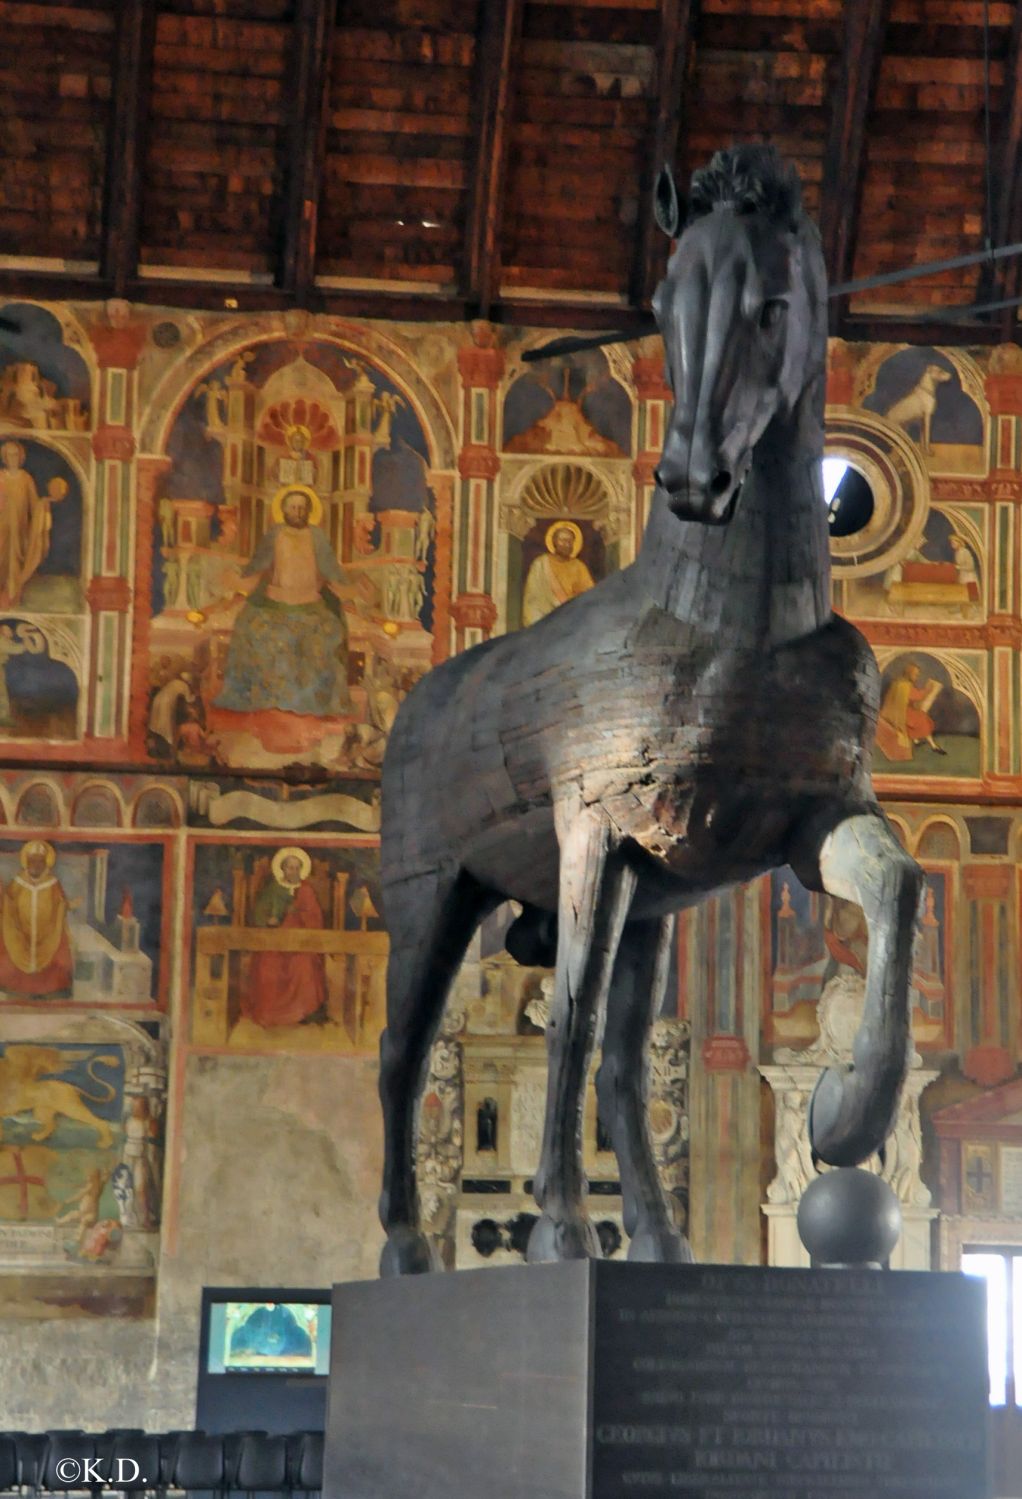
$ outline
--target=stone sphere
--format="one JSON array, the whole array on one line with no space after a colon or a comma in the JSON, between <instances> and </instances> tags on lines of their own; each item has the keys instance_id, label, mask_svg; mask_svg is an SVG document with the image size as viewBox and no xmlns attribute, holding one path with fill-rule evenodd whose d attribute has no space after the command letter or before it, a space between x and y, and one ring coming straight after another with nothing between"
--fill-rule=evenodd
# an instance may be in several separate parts
<instances>
[{"instance_id":1,"label":"stone sphere","mask_svg":"<svg viewBox=\"0 0 1022 1499\"><path fill-rule=\"evenodd\" d=\"M815 1263L822 1265L858 1265L881 1264L887 1260L901 1233L902 1217L899 1202L891 1187L879 1177L857 1167L831 1169L815 1178L803 1193L798 1209L797 1224L801 1240Z\"/></svg>"}]
</instances>

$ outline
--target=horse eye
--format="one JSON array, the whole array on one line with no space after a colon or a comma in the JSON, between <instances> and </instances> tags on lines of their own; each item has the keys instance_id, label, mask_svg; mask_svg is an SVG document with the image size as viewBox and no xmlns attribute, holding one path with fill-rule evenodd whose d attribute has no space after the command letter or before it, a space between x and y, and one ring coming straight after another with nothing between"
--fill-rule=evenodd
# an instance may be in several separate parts
<instances>
[{"instance_id":1,"label":"horse eye","mask_svg":"<svg viewBox=\"0 0 1022 1499\"><path fill-rule=\"evenodd\" d=\"M759 323L762 330L771 331L779 325L787 309L787 304L783 299L775 298L766 300L761 309Z\"/></svg>"}]
</instances>

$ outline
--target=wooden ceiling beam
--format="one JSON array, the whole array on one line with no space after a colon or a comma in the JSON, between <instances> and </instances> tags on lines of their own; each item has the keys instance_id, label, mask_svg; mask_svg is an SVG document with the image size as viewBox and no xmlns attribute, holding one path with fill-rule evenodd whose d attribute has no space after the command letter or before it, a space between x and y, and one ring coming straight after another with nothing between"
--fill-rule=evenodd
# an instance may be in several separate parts
<instances>
[{"instance_id":1,"label":"wooden ceiling beam","mask_svg":"<svg viewBox=\"0 0 1022 1499\"><path fill-rule=\"evenodd\" d=\"M315 274L318 209L322 180L329 101L330 69L336 7L335 0L298 0L294 21L294 34L290 86L290 115L286 137L289 142L280 255L277 274L278 286L293 297L296 305L306 306L311 296Z\"/></svg>"},{"instance_id":2,"label":"wooden ceiling beam","mask_svg":"<svg viewBox=\"0 0 1022 1499\"><path fill-rule=\"evenodd\" d=\"M1001 110L995 125L993 159L991 163L992 191L992 222L986 227L993 247L1013 242L1012 237L1022 226L1022 108L1022 6L1016 6L1005 67ZM977 302L998 300L1020 295L1019 262L1014 260L1004 264L988 263L981 268L976 298ZM997 320L1003 337L1010 341L1014 333L1017 308L1007 308Z\"/></svg>"},{"instance_id":3,"label":"wooden ceiling beam","mask_svg":"<svg viewBox=\"0 0 1022 1499\"><path fill-rule=\"evenodd\" d=\"M130 302L163 308L171 319L178 310L236 311L245 314L285 310L299 306L297 295L275 287L243 283L164 280L147 277L130 282L126 290ZM422 322L461 322L479 315L476 301L463 296L313 288L304 303L313 311L356 320L374 319ZM637 338L650 334L648 311L565 301L536 301L512 296L493 301L490 310L491 321L511 326L548 328L564 332L631 330ZM860 314L847 317L844 337L860 341L922 345L987 345L1001 340L997 323L944 322L933 319L891 318ZM112 283L100 277L0 268L0 302L20 300L95 302L113 296Z\"/></svg>"},{"instance_id":4,"label":"wooden ceiling beam","mask_svg":"<svg viewBox=\"0 0 1022 1499\"><path fill-rule=\"evenodd\" d=\"M477 74L474 119L475 154L472 165L463 280L464 294L480 318L488 318L498 294L501 270L501 236L505 179L524 5L522 0L483 0L477 55Z\"/></svg>"},{"instance_id":5,"label":"wooden ceiling beam","mask_svg":"<svg viewBox=\"0 0 1022 1499\"><path fill-rule=\"evenodd\" d=\"M109 286L111 296L123 297L137 272L139 254L142 177L151 92L156 23L156 6L149 0L122 0L117 23L101 228L100 275Z\"/></svg>"},{"instance_id":6,"label":"wooden ceiling beam","mask_svg":"<svg viewBox=\"0 0 1022 1499\"><path fill-rule=\"evenodd\" d=\"M830 282L837 284L850 280L853 274L865 162L866 129L873 102L883 54L890 0L857 0L844 6L844 36L824 163L820 223L821 239ZM841 304L833 304L831 312L831 331L838 334L846 323Z\"/></svg>"},{"instance_id":7,"label":"wooden ceiling beam","mask_svg":"<svg viewBox=\"0 0 1022 1499\"><path fill-rule=\"evenodd\" d=\"M649 144L645 157L639 198L636 253L631 276L630 299L633 306L643 308L648 306L662 269L661 232L655 223L653 208L655 186L660 167L666 164L676 172L683 145L687 85L700 0L661 0L660 33L657 52L659 64L657 97Z\"/></svg>"},{"instance_id":8,"label":"wooden ceiling beam","mask_svg":"<svg viewBox=\"0 0 1022 1499\"><path fill-rule=\"evenodd\" d=\"M918 319L877 316L863 313L846 315L842 322L841 337L851 341L882 343L903 343L926 346L956 346L987 345L1001 341L997 324L986 322L928 319L924 316Z\"/></svg>"}]
</instances>

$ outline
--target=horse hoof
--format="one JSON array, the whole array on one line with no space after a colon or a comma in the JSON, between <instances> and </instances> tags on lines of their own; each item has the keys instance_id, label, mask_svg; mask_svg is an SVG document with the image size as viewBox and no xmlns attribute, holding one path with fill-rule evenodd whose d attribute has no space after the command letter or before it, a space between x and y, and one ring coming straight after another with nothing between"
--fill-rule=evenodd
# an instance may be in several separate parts
<instances>
[{"instance_id":1,"label":"horse hoof","mask_svg":"<svg viewBox=\"0 0 1022 1499\"><path fill-rule=\"evenodd\" d=\"M890 1111L884 1099L868 1091L860 1075L853 1068L846 1071L831 1067L821 1074L809 1101L807 1123L809 1139L814 1158L834 1167L855 1166L866 1160L882 1146L891 1128Z\"/></svg>"},{"instance_id":2,"label":"horse hoof","mask_svg":"<svg viewBox=\"0 0 1022 1499\"><path fill-rule=\"evenodd\" d=\"M435 1247L425 1234L408 1226L391 1229L380 1257L380 1278L427 1273L443 1269Z\"/></svg>"},{"instance_id":3,"label":"horse hoof","mask_svg":"<svg viewBox=\"0 0 1022 1499\"><path fill-rule=\"evenodd\" d=\"M681 1264L694 1264L694 1256L687 1238L676 1228L669 1226L661 1228L640 1229L631 1237L627 1257L630 1262Z\"/></svg>"},{"instance_id":4,"label":"horse hoof","mask_svg":"<svg viewBox=\"0 0 1022 1499\"><path fill-rule=\"evenodd\" d=\"M532 1228L527 1246L526 1259L528 1263L549 1263L569 1260L602 1258L602 1252L596 1227L589 1218L582 1216L558 1219L543 1212Z\"/></svg>"}]
</instances>

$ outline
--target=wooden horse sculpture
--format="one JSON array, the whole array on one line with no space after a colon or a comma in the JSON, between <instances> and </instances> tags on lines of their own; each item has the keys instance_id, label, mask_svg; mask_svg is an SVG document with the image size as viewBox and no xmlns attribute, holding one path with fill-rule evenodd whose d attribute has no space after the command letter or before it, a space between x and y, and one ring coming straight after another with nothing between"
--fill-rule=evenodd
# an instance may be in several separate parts
<instances>
[{"instance_id":1,"label":"wooden horse sculpture","mask_svg":"<svg viewBox=\"0 0 1022 1499\"><path fill-rule=\"evenodd\" d=\"M858 902L870 928L865 1006L850 1068L823 1072L810 1106L810 1136L817 1156L834 1165L857 1164L881 1147L892 1125L908 1058L910 957L922 874L900 847L870 788L869 760L878 704L878 668L864 638L830 610L827 512L821 489L827 288L817 233L802 213L797 179L764 147L722 151L693 180L686 223L654 303L676 399L638 560L529 628L482 644L435 669L406 699L393 727L383 771L382 874L391 947L380 1083L386 1130L382 1274L428 1271L436 1261L417 1218L415 1127L418 1094L449 986L480 919L508 898L523 905L506 944L520 962L556 962L544 1138L534 1191L540 1211L526 1254L531 1262L600 1255L598 1237L586 1211L580 1130L588 1066L602 1032L597 1099L618 1160L630 1259L685 1262L692 1252L673 1222L655 1170L645 1119L645 1037L664 995L675 911L787 863L807 887ZM657 221L673 238L682 219L672 179L660 174Z\"/></svg>"}]
</instances>

